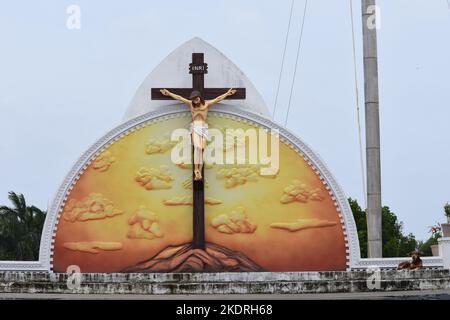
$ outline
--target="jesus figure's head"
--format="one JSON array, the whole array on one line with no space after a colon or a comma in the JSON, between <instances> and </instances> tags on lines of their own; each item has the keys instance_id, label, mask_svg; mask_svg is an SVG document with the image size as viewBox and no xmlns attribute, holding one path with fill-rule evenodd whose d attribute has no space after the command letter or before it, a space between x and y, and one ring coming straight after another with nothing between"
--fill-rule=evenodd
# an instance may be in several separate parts
<instances>
[{"instance_id":1,"label":"jesus figure's head","mask_svg":"<svg viewBox=\"0 0 450 320\"><path fill-rule=\"evenodd\" d=\"M193 91L190 95L189 99L191 100L194 107L200 107L200 106L205 104L205 102L200 92L198 91Z\"/></svg>"}]
</instances>

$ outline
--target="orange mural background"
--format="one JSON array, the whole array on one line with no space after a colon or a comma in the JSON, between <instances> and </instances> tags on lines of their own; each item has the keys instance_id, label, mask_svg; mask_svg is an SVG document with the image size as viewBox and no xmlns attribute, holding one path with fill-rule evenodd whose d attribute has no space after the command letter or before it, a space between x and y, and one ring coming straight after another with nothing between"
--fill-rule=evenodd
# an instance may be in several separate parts
<instances>
[{"instance_id":1,"label":"orange mural background","mask_svg":"<svg viewBox=\"0 0 450 320\"><path fill-rule=\"evenodd\" d=\"M188 200L193 190L186 188L192 174L189 168L181 168L170 161L171 146L168 140L171 132L177 128L187 128L190 120L188 115L151 123L123 137L111 145L98 157L93 160L82 174L69 194L58 223L55 239L53 269L57 272L65 272L68 265L79 265L82 272L118 272L151 258L167 247L189 243L192 239L192 206L179 203ZM205 168L205 178L208 186L205 190L205 198L221 203L205 205L205 218L206 240L243 254L266 271L302 271L345 270L347 257L343 230L334 201L317 174L297 152L284 143L280 143L280 170L276 177L255 176L241 184L226 188L226 180L217 177L224 166L216 165ZM251 124L211 114L208 119L211 127L251 128ZM286 226L293 226L298 219L302 221L318 221L322 224L294 231L289 231ZM307 199L296 201L286 197L286 187L293 194L306 188ZM223 220L231 217L239 217L238 228L234 230L222 225ZM151 183L146 182L149 175L158 177ZM168 200L172 201L171 205L164 204Z\"/></svg>"}]
</instances>

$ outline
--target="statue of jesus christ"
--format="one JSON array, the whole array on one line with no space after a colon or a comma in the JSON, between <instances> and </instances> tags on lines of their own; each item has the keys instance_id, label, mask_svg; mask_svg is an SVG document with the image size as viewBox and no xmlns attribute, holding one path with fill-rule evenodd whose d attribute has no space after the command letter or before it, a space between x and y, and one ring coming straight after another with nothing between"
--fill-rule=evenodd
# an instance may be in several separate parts
<instances>
[{"instance_id":1,"label":"statue of jesus christ","mask_svg":"<svg viewBox=\"0 0 450 320\"><path fill-rule=\"evenodd\" d=\"M198 181L202 179L203 155L207 140L208 140L208 125L206 121L208 109L213 105L236 93L236 89L230 89L224 94L219 96L214 99L205 101L199 91L193 91L188 99L173 93L166 89L159 90L164 96L168 96L174 99L182 102L189 106L192 115L191 132L191 137L194 148L194 180Z\"/></svg>"}]
</instances>

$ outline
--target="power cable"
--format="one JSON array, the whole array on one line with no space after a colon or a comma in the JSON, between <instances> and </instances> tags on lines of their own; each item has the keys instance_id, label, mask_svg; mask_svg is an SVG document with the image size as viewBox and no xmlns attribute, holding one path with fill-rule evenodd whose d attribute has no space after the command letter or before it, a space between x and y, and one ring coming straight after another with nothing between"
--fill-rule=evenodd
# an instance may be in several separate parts
<instances>
[{"instance_id":1,"label":"power cable","mask_svg":"<svg viewBox=\"0 0 450 320\"><path fill-rule=\"evenodd\" d=\"M272 114L272 118L274 118L276 110L278 98L281 82L283 70L284 68L285 58L287 47L290 30L292 17L294 4L294 0L292 0L291 3L290 12L287 30L285 39L284 48L282 56L281 66L279 76L277 88L274 105Z\"/></svg>"},{"instance_id":2,"label":"power cable","mask_svg":"<svg viewBox=\"0 0 450 320\"><path fill-rule=\"evenodd\" d=\"M292 81L291 86L289 98L287 111L285 120L284 125L286 128L290 110L292 97L293 95L293 91L296 78L298 63L301 50L302 41L305 22L307 11L308 0L305 0L304 10L303 11L303 16L300 31L297 50L296 59Z\"/></svg>"}]
</instances>

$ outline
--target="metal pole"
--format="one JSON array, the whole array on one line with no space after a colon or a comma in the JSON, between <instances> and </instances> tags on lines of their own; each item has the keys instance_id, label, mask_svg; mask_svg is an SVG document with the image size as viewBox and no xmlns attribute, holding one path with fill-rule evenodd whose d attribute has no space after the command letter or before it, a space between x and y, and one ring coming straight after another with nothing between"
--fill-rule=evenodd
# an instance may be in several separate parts
<instances>
[{"instance_id":1,"label":"metal pole","mask_svg":"<svg viewBox=\"0 0 450 320\"><path fill-rule=\"evenodd\" d=\"M366 135L366 155L367 177L367 216L368 238L368 257L373 258L382 257L382 216L381 193L381 176L380 153L380 130L379 107L378 73L377 44L377 33L375 13L375 0L362 0L363 34L364 77L365 83L365 113Z\"/></svg>"}]
</instances>

